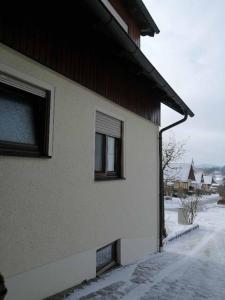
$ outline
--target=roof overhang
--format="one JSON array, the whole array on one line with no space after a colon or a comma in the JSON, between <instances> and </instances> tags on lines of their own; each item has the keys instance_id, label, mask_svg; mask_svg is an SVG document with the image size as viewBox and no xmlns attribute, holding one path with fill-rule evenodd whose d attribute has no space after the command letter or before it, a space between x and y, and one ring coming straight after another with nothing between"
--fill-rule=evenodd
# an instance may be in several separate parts
<instances>
[{"instance_id":1,"label":"roof overhang","mask_svg":"<svg viewBox=\"0 0 225 300\"><path fill-rule=\"evenodd\" d=\"M147 35L152 37L160 32L159 29L148 11L142 0L122 0L122 1L124 5L127 9L138 25L141 31L141 35L145 36Z\"/></svg>"},{"instance_id":2,"label":"roof overhang","mask_svg":"<svg viewBox=\"0 0 225 300\"><path fill-rule=\"evenodd\" d=\"M118 43L123 50L124 56L134 65L138 68L140 74L143 74L149 81L149 87L151 90L152 86L160 92L160 102L166 105L172 109L183 115L188 115L193 118L194 114L181 98L177 94L160 74L146 57L140 49L126 32L121 26L111 13L100 0L84 0L87 6L89 7L99 20L101 25L102 30L106 31L114 41ZM139 1L135 0L134 2Z\"/></svg>"}]
</instances>

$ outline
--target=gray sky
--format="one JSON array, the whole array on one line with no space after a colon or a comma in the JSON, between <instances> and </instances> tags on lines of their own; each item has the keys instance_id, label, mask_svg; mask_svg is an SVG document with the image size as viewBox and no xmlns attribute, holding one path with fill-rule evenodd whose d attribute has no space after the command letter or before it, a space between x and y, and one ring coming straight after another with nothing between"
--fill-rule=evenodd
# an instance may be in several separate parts
<instances>
[{"instance_id":1,"label":"gray sky","mask_svg":"<svg viewBox=\"0 0 225 300\"><path fill-rule=\"evenodd\" d=\"M184 161L189 162L193 157L195 164L207 163L208 164L225 165L225 19L224 15L225 11L225 0L143 0L159 28L161 32L153 38L142 38L141 47L143 51L156 68L173 88L192 110L196 116L175 128L173 132L177 140L187 140L187 153ZM180 115L165 107L162 108L162 127L179 119Z\"/></svg>"}]
</instances>

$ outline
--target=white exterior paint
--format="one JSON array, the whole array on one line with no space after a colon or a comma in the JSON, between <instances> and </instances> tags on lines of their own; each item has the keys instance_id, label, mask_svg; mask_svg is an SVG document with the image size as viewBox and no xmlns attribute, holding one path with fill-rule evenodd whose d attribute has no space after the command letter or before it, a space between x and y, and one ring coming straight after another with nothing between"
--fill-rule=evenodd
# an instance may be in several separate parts
<instances>
[{"instance_id":1,"label":"white exterior paint","mask_svg":"<svg viewBox=\"0 0 225 300\"><path fill-rule=\"evenodd\" d=\"M152 123L96 94L76 83L0 44L0 68L8 71L10 75L21 76L29 82L51 88L54 93L55 108L54 113L54 125L53 152L52 159L5 156L0 156L0 191L1 195L0 208L0 270L6 278L6 284L9 290L8 300L25 300L37 300L55 293L95 276L95 253L97 249L117 239L121 239L121 264L127 264L146 254L157 251L158 239L158 127ZM124 173L126 180L94 182L94 159L95 119L96 109L118 118L124 122Z\"/></svg>"},{"instance_id":2,"label":"white exterior paint","mask_svg":"<svg viewBox=\"0 0 225 300\"><path fill-rule=\"evenodd\" d=\"M147 254L146 249L151 249L149 253L152 253L157 251L157 240L153 238L149 239L151 238L146 237L146 238L126 239L122 239L121 242L121 257L120 255L121 264L124 265L129 264L133 262L138 258L143 256Z\"/></svg>"},{"instance_id":3,"label":"white exterior paint","mask_svg":"<svg viewBox=\"0 0 225 300\"><path fill-rule=\"evenodd\" d=\"M36 268L32 269L29 271L11 277L6 280L6 284L9 292L7 296L6 300L10 299L37 300L43 299L47 296L53 295L70 287L74 286L74 278L77 282L81 282L85 279L89 279L95 277L96 275L95 254L96 255L95 249L83 252L67 258Z\"/></svg>"}]
</instances>

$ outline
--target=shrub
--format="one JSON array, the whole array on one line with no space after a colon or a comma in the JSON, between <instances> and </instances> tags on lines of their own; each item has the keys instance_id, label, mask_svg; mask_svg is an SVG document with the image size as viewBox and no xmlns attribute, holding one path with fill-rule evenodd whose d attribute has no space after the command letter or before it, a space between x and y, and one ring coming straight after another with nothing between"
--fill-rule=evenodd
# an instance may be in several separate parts
<instances>
[{"instance_id":1,"label":"shrub","mask_svg":"<svg viewBox=\"0 0 225 300\"><path fill-rule=\"evenodd\" d=\"M225 199L225 186L223 185L224 186L219 186L219 187L218 191L222 201L223 200Z\"/></svg>"},{"instance_id":2,"label":"shrub","mask_svg":"<svg viewBox=\"0 0 225 300\"><path fill-rule=\"evenodd\" d=\"M196 196L194 197L185 199L181 199L181 201L183 209L183 214L184 218L188 225L189 224L193 224L195 218L197 214L198 204L198 200L200 199Z\"/></svg>"},{"instance_id":3,"label":"shrub","mask_svg":"<svg viewBox=\"0 0 225 300\"><path fill-rule=\"evenodd\" d=\"M217 204L221 204L225 205L225 199L221 199L217 201Z\"/></svg>"}]
</instances>

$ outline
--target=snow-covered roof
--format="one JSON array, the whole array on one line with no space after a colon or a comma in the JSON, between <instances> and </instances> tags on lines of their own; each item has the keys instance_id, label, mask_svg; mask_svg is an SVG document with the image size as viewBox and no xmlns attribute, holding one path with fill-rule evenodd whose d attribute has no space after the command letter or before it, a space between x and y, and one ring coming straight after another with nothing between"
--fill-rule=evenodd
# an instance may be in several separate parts
<instances>
[{"instance_id":1,"label":"snow-covered roof","mask_svg":"<svg viewBox=\"0 0 225 300\"><path fill-rule=\"evenodd\" d=\"M204 177L204 184L208 184L211 185L213 180L213 177L210 175L205 176L207 175L202 176Z\"/></svg>"},{"instance_id":2,"label":"snow-covered roof","mask_svg":"<svg viewBox=\"0 0 225 300\"><path fill-rule=\"evenodd\" d=\"M203 173L202 172L198 172L196 173L195 174L195 178L197 183L201 183L202 181L201 182Z\"/></svg>"},{"instance_id":3,"label":"snow-covered roof","mask_svg":"<svg viewBox=\"0 0 225 300\"><path fill-rule=\"evenodd\" d=\"M223 176L220 172L216 171L218 172L214 172L213 177L214 182L220 184L218 185L223 185Z\"/></svg>"},{"instance_id":4,"label":"snow-covered roof","mask_svg":"<svg viewBox=\"0 0 225 300\"><path fill-rule=\"evenodd\" d=\"M176 181L176 180L184 182L188 182L190 172L192 164L190 163L172 163L172 164L164 170L164 176L166 180Z\"/></svg>"}]
</instances>

